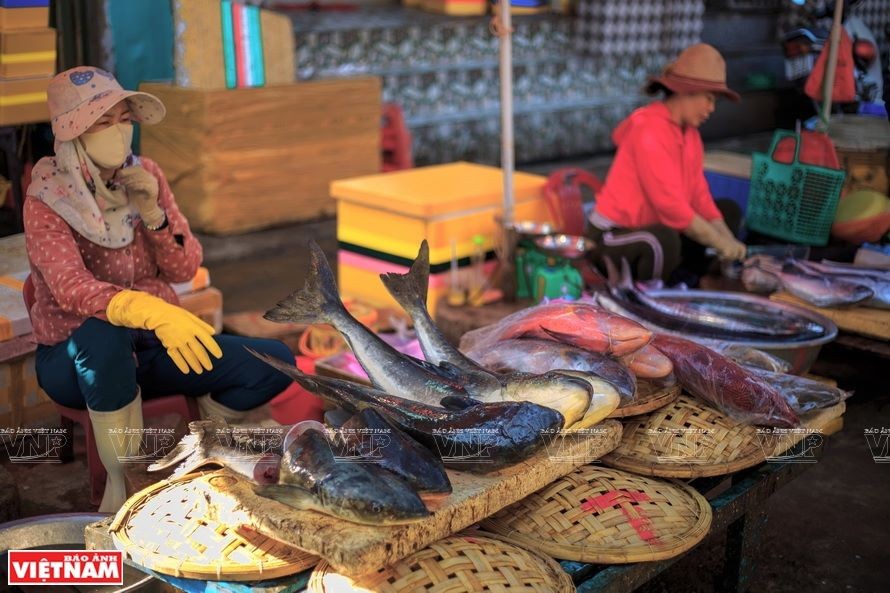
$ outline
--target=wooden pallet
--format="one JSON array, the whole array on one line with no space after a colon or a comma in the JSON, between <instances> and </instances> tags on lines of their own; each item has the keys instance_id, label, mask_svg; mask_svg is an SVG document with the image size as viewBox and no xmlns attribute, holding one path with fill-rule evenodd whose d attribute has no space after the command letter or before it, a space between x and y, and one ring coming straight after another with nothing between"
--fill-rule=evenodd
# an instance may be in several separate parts
<instances>
[{"instance_id":1,"label":"wooden pallet","mask_svg":"<svg viewBox=\"0 0 890 593\"><path fill-rule=\"evenodd\" d=\"M823 308L817 307L799 298L784 292L779 292L770 296L771 300L790 303L812 310L830 319L837 325L839 330L858 334L881 340L890 339L890 310L879 309L864 307L836 308Z\"/></svg>"}]
</instances>

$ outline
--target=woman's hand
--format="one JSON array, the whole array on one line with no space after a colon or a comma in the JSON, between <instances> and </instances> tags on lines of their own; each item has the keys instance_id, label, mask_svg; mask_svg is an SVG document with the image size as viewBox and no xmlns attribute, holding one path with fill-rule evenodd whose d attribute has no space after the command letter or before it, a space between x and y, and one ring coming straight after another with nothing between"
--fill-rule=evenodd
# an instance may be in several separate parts
<instances>
[{"instance_id":1,"label":"woman's hand","mask_svg":"<svg viewBox=\"0 0 890 593\"><path fill-rule=\"evenodd\" d=\"M140 166L121 168L117 173L116 178L126 189L129 200L137 209L145 225L152 230L162 226L166 217L164 210L158 205L159 186L156 178Z\"/></svg>"}]
</instances>

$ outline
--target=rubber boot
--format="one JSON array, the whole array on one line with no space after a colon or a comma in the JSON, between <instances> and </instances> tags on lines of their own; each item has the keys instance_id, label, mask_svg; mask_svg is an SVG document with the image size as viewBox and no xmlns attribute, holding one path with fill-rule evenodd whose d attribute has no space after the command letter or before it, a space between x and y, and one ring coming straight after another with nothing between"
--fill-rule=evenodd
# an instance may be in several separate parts
<instances>
[{"instance_id":1,"label":"rubber boot","mask_svg":"<svg viewBox=\"0 0 890 593\"><path fill-rule=\"evenodd\" d=\"M104 412L88 409L97 449L101 461L107 472L105 490L98 512L116 513L127 499L124 475L124 466L127 458L137 453L141 442L142 418L142 401L139 391L133 401L118 410ZM127 434L127 430L136 432Z\"/></svg>"},{"instance_id":2,"label":"rubber boot","mask_svg":"<svg viewBox=\"0 0 890 593\"><path fill-rule=\"evenodd\" d=\"M241 423L247 415L247 411L240 411L229 408L216 401L208 394L197 398L198 408L202 421L214 417L221 418L231 425Z\"/></svg>"}]
</instances>

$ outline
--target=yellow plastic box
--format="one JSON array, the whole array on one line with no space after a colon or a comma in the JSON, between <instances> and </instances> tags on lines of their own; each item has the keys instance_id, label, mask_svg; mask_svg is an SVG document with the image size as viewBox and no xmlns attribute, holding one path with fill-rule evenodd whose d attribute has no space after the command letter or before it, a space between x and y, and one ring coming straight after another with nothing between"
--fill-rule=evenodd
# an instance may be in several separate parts
<instances>
[{"instance_id":1,"label":"yellow plastic box","mask_svg":"<svg viewBox=\"0 0 890 593\"><path fill-rule=\"evenodd\" d=\"M344 295L364 300L379 306L397 306L377 277L381 272L405 272L415 256L422 240L427 238L430 248L431 275L428 305L434 314L436 301L447 292L452 239L454 241L463 277L469 273L469 260L475 249L473 237L480 234L483 238L482 248L489 254L488 271L493 265L491 255L497 239L498 227L495 217L503 214L503 174L499 168L463 162L334 181L331 185L331 195L337 202L337 232L340 249L338 260L340 290ZM546 178L524 173L514 173L514 216L516 220L551 221L542 192Z\"/></svg>"}]
</instances>

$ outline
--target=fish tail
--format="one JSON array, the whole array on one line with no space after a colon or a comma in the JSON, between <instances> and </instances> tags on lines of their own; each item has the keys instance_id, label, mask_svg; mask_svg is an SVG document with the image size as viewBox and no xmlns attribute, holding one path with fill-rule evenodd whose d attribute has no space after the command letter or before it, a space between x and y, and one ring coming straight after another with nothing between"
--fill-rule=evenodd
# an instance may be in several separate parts
<instances>
[{"instance_id":1,"label":"fish tail","mask_svg":"<svg viewBox=\"0 0 890 593\"><path fill-rule=\"evenodd\" d=\"M315 241L310 240L309 244L310 254L310 264L306 281L303 288L291 294L263 315L265 319L277 322L288 322L307 323L330 322L337 314L346 310L339 296L333 273L327 260L321 249Z\"/></svg>"},{"instance_id":2,"label":"fish tail","mask_svg":"<svg viewBox=\"0 0 890 593\"><path fill-rule=\"evenodd\" d=\"M227 426L225 422L215 418L205 420L189 422L190 433L183 438L170 453L148 466L148 471L159 471L177 465L174 476L183 475L201 466L209 461L206 451L223 436L223 432Z\"/></svg>"},{"instance_id":3,"label":"fish tail","mask_svg":"<svg viewBox=\"0 0 890 593\"><path fill-rule=\"evenodd\" d=\"M381 280L389 292L404 309L409 312L419 305L425 305L427 298L429 271L429 247L425 238L422 242L417 256L406 274L386 273L380 275Z\"/></svg>"}]
</instances>

